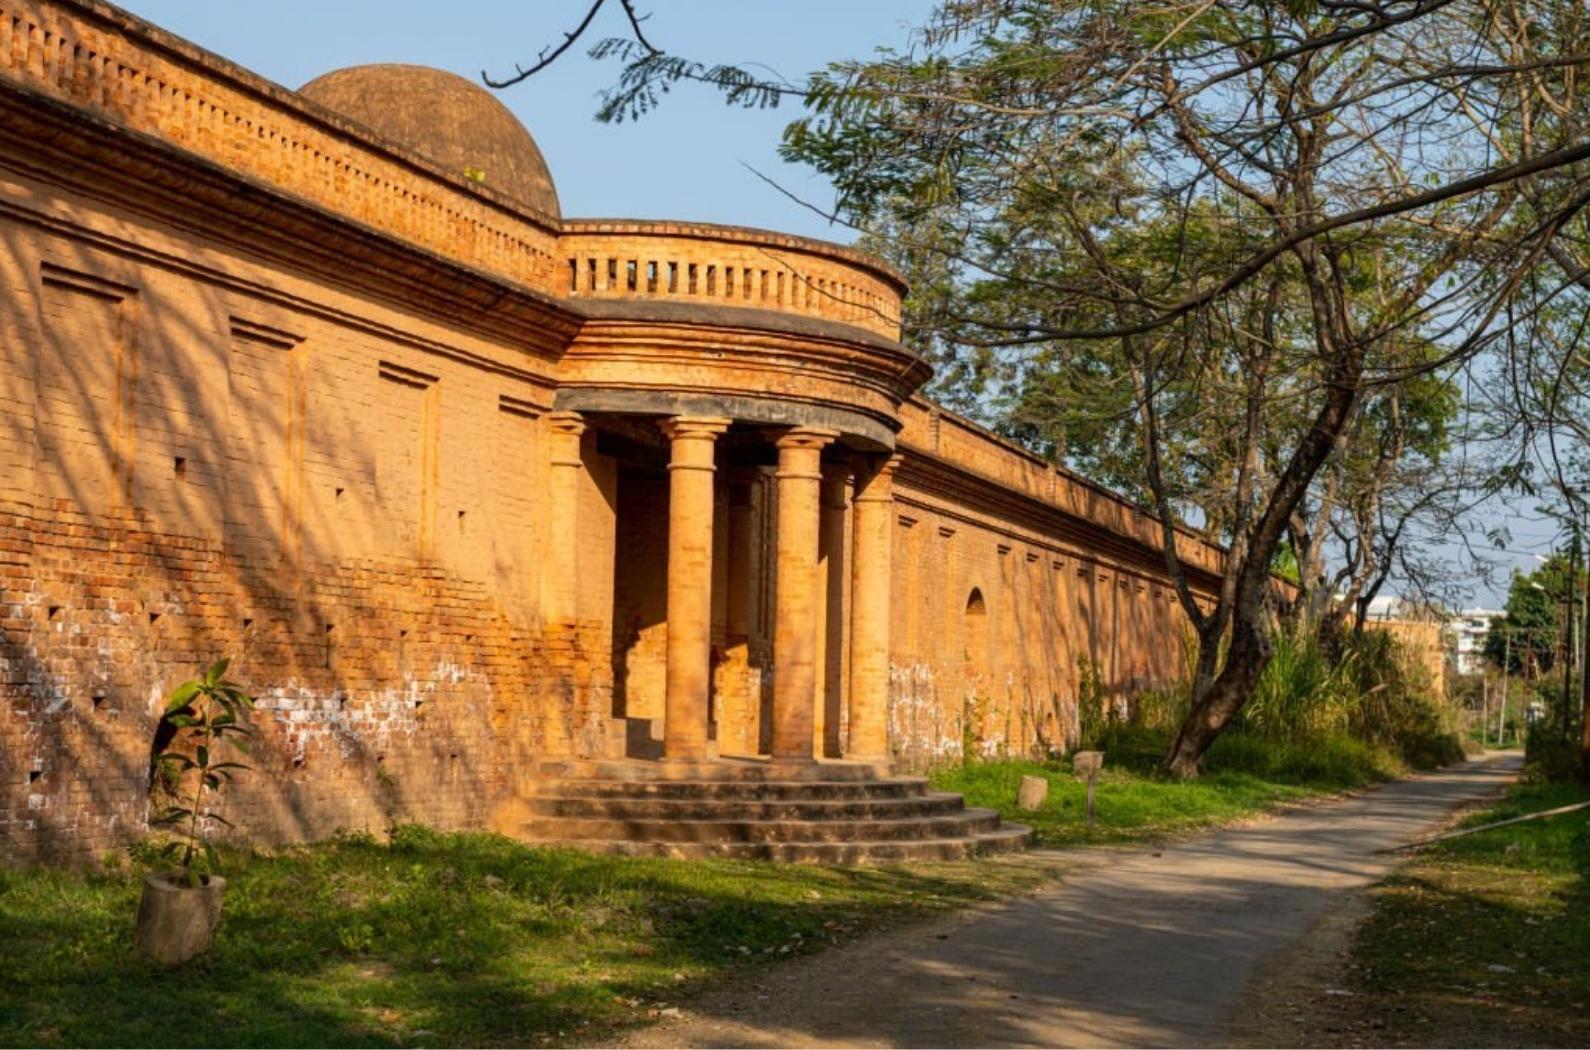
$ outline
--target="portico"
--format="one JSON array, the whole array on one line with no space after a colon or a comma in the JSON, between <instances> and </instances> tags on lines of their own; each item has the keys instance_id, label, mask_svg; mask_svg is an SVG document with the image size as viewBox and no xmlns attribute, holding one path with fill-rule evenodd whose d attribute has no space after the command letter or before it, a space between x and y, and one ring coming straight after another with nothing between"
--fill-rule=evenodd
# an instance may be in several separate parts
<instances>
[{"instance_id":1,"label":"portico","mask_svg":"<svg viewBox=\"0 0 1590 1050\"><path fill-rule=\"evenodd\" d=\"M652 415L559 411L552 423L564 445L553 466L611 473L615 521L613 558L613 711L607 758L650 759L683 766L736 756L796 765L826 759L886 760L888 613L887 575L875 576L889 565L892 452L833 427L770 424L709 414ZM552 499L568 498L568 511L552 514L564 539L548 550L573 549L581 526L573 482L559 486L555 470ZM595 435L578 458L568 452L587 430ZM547 568L555 580L572 570L554 558ZM568 594L580 586L564 579L551 590Z\"/></svg>"}]
</instances>

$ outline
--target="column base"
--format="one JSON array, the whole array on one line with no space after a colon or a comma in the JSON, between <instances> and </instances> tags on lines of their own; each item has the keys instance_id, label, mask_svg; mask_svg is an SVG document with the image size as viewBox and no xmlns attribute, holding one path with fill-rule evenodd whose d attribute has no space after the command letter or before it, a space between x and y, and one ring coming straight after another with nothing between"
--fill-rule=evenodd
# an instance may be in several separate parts
<instances>
[{"instance_id":1,"label":"column base","mask_svg":"<svg viewBox=\"0 0 1590 1050\"><path fill-rule=\"evenodd\" d=\"M684 750L669 750L665 744L663 752L658 761L665 764L717 762L719 756L716 741L708 741L704 746L691 748Z\"/></svg>"},{"instance_id":2,"label":"column base","mask_svg":"<svg viewBox=\"0 0 1590 1050\"><path fill-rule=\"evenodd\" d=\"M766 761L770 767L812 767L819 764L819 759L814 756L769 756Z\"/></svg>"}]
</instances>

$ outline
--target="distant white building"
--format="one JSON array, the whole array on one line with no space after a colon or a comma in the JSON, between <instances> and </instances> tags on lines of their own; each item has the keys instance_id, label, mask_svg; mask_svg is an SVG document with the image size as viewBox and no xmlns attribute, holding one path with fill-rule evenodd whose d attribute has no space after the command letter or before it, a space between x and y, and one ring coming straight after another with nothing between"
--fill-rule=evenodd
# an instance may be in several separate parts
<instances>
[{"instance_id":1,"label":"distant white building","mask_svg":"<svg viewBox=\"0 0 1590 1050\"><path fill-rule=\"evenodd\" d=\"M1377 621L1445 622L1452 615L1438 605L1425 601L1410 600L1400 596L1381 594L1370 600L1365 611L1366 620Z\"/></svg>"},{"instance_id":2,"label":"distant white building","mask_svg":"<svg viewBox=\"0 0 1590 1050\"><path fill-rule=\"evenodd\" d=\"M1453 648L1453 662L1457 674L1464 675L1477 673L1482 669L1483 659L1482 651L1492 618L1505 616L1505 611L1476 607L1459 611L1450 623Z\"/></svg>"},{"instance_id":3,"label":"distant white building","mask_svg":"<svg viewBox=\"0 0 1590 1050\"><path fill-rule=\"evenodd\" d=\"M1365 620L1382 621L1413 619L1415 611L1413 604L1398 596L1382 594L1371 599L1365 611Z\"/></svg>"}]
</instances>

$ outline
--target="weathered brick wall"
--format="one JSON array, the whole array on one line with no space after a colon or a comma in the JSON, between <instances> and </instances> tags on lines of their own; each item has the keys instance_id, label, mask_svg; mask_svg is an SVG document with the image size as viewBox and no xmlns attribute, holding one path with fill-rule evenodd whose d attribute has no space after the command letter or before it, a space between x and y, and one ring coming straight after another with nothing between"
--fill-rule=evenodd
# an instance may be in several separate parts
<instances>
[{"instance_id":1,"label":"weathered brick wall","mask_svg":"<svg viewBox=\"0 0 1590 1050\"><path fill-rule=\"evenodd\" d=\"M620 715L662 717L667 478L626 474L591 424L577 441L546 419L558 386L774 399L799 410L832 409L884 436L898 408L902 466L893 577L893 747L909 766L978 751L1030 752L1075 742L1079 664L1086 659L1114 701L1181 674L1182 617L1156 565L1157 526L1131 505L907 394L925 373L892 339L899 289L889 274L851 252L773 234L671 223L555 222L379 142L273 85L88 0L0 0L0 107L22 130L0 123L0 856L90 856L145 828L150 748L164 694L221 654L260 699L258 765L229 799L227 815L261 839L296 839L410 818L448 826L485 823L538 757L610 753L614 660L623 676ZM720 475L711 633L717 742L725 755L767 748L776 517L767 458L746 455ZM849 564L843 492L824 485L828 626L822 637L817 746L832 755L844 740ZM1189 564L1206 575L1220 555L1189 533L1176 541ZM577 299L671 300L658 315ZM758 308L753 316L679 310L690 303ZM555 435L579 451L550 456ZM790 313L787 333L764 312Z\"/></svg>"},{"instance_id":2,"label":"weathered brick wall","mask_svg":"<svg viewBox=\"0 0 1590 1050\"><path fill-rule=\"evenodd\" d=\"M1143 690L1170 684L1185 676L1186 617L1163 573L1115 559L1060 529L990 511L974 491L947 492L912 474L913 453L908 452L902 474L909 479L898 484L893 581L891 745L898 762L915 769L958 758L967 746L984 755L1037 754L1076 745L1078 737L1078 699L1084 660L1114 707L1122 711ZM983 455L993 457L1000 450L991 443Z\"/></svg>"},{"instance_id":3,"label":"weathered brick wall","mask_svg":"<svg viewBox=\"0 0 1590 1050\"><path fill-rule=\"evenodd\" d=\"M1101 543L1120 537L1135 546L1157 551L1161 544L1159 524L1141 509L1099 485L1053 466L1039 457L999 439L969 421L942 410L918 397L900 407L900 444L988 480L1016 494L1047 504L1095 525ZM1218 572L1220 550L1187 532L1178 536L1178 553L1186 564Z\"/></svg>"},{"instance_id":4,"label":"weathered brick wall","mask_svg":"<svg viewBox=\"0 0 1590 1050\"><path fill-rule=\"evenodd\" d=\"M546 630L538 611L546 508L541 419L550 385L521 350L353 295L311 276L270 268L148 221L13 177L0 177L0 195L28 206L6 220L0 266L0 791L0 855L89 856L144 828L151 741L164 694L219 655L232 655L235 676L258 695L261 744L225 811L254 835L289 840L413 818L448 826L483 823L525 762L569 741L598 747L606 701L608 635L599 579L578 623ZM586 561L610 560L611 538L593 518Z\"/></svg>"},{"instance_id":5,"label":"weathered brick wall","mask_svg":"<svg viewBox=\"0 0 1590 1050\"><path fill-rule=\"evenodd\" d=\"M635 732L660 742L664 707L667 621L668 477L661 473L624 471L619 477L616 551L623 551L624 571L618 575L613 612L615 711L636 724Z\"/></svg>"},{"instance_id":6,"label":"weathered brick wall","mask_svg":"<svg viewBox=\"0 0 1590 1050\"><path fill-rule=\"evenodd\" d=\"M1445 636L1447 629L1443 623L1411 620L1372 620L1365 623L1368 629L1384 632L1397 640L1403 648L1404 659L1428 678L1431 687L1441 696L1446 696L1447 646Z\"/></svg>"}]
</instances>

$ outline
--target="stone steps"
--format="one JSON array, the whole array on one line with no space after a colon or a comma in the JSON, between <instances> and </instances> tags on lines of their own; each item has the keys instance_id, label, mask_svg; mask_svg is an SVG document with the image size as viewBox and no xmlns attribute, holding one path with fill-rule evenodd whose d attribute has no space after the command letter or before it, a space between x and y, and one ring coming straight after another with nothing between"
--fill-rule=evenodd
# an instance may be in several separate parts
<instances>
[{"instance_id":1,"label":"stone steps","mask_svg":"<svg viewBox=\"0 0 1590 1050\"><path fill-rule=\"evenodd\" d=\"M910 839L874 842L659 842L620 840L541 840L537 844L630 856L700 859L713 858L838 865L865 865L949 861L1024 849L1030 842L1031 830L1020 825L1006 824L993 831L959 837L939 839Z\"/></svg>"},{"instance_id":2,"label":"stone steps","mask_svg":"<svg viewBox=\"0 0 1590 1050\"><path fill-rule=\"evenodd\" d=\"M521 787L521 797L571 797L624 800L669 800L767 802L877 801L929 797L928 782L923 778L889 778L865 782L777 781L748 782L704 780L630 781L595 779L527 780Z\"/></svg>"},{"instance_id":3,"label":"stone steps","mask_svg":"<svg viewBox=\"0 0 1590 1050\"><path fill-rule=\"evenodd\" d=\"M872 782L889 778L887 764L844 760L784 761L765 759L732 758L706 761L639 761L622 759L550 760L537 763L530 771L536 779L560 779L637 781L784 782Z\"/></svg>"},{"instance_id":4,"label":"stone steps","mask_svg":"<svg viewBox=\"0 0 1590 1050\"><path fill-rule=\"evenodd\" d=\"M682 763L589 760L544 763L530 771L518 794L515 829L532 842L639 856L720 857L806 863L867 864L956 859L1026 846L1031 836L1027 827L1001 824L997 811L967 808L959 795L931 791L925 778L884 776L870 763L823 762L798 764L735 760L706 763Z\"/></svg>"},{"instance_id":5,"label":"stone steps","mask_svg":"<svg viewBox=\"0 0 1590 1050\"><path fill-rule=\"evenodd\" d=\"M832 821L885 820L953 815L965 810L964 799L951 793L928 793L918 796L832 799L790 798L766 799L737 797L659 797L648 795L541 795L522 797L526 813L531 817L700 821L709 820L753 821L785 820Z\"/></svg>"},{"instance_id":6,"label":"stone steps","mask_svg":"<svg viewBox=\"0 0 1590 1050\"><path fill-rule=\"evenodd\" d=\"M580 841L629 840L659 843L738 843L771 842L798 843L847 842L885 843L900 840L939 840L992 832L1001 825L997 811L968 809L952 815L876 820L829 820L803 818L763 820L703 820L555 817L532 817L524 823L524 831L536 840Z\"/></svg>"}]
</instances>

